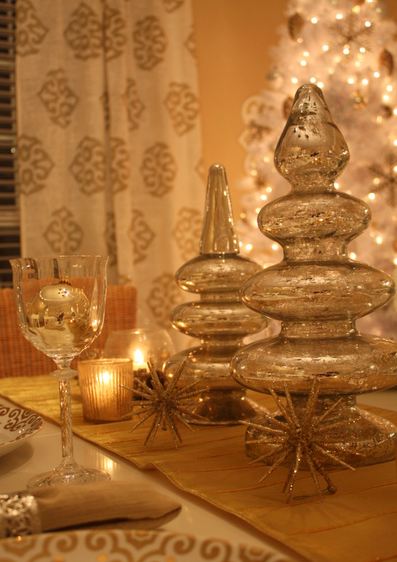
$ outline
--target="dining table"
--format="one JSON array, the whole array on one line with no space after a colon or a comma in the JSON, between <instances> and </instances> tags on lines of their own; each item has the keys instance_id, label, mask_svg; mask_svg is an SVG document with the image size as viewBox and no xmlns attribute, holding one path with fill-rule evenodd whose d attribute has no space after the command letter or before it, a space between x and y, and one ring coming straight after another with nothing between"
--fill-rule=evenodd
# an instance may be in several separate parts
<instances>
[{"instance_id":1,"label":"dining table","mask_svg":"<svg viewBox=\"0 0 397 562\"><path fill-rule=\"evenodd\" d=\"M262 549L262 557L246 559L270 562L294 562L305 561L320 562L328 560L353 560L369 562L384 560L397 560L397 538L391 539L395 547L388 548L388 558L379 549L379 556L366 558L362 548L357 558L346 550L346 557L336 558L330 553L329 557L319 550L318 557L312 549L297 548L296 542L287 538L277 539L277 533L268 533L257 525L253 525L248 518L231 509L220 501L211 501L211 494L202 492L193 486L184 486L166 470L156 469L156 462L140 463L130 459L95 440L89 438L79 430L74 437L74 451L76 460L83 465L105 470L114 481L128 481L140 488L163 493L178 502L182 508L177 516L163 525L161 531L181 533L197 537L212 538L230 544L243 544ZM40 430L16 449L0 457L0 494L8 494L25 489L30 478L58 464L60 455L60 427L51 415L44 415L44 422ZM380 408L389 411L397 411L397 389L377 392L360 396L359 402L362 406ZM9 380L4 383L0 380L0 404L11 405L18 403L10 389L14 389L14 381ZM322 498L315 498L304 503L302 514L310 513L314 508L320 513L327 509ZM27 406L41 414L45 413L45 404L35 409L32 405L41 403L41 386L37 386L36 395ZM288 525L288 511L295 507L287 505L281 491L277 497L277 505L284 510L285 525ZM384 529L385 535L397 535L394 528ZM128 423L131 437L131 450L135 446L130 422L122 422ZM157 453L161 458L161 448L147 453L155 458ZM211 428L205 428L206 439L211 440ZM196 454L198 465L200 455L195 452L190 460L194 463ZM96 428L99 436L103 426L97 423ZM241 449L238 453L244 455L244 444L241 440ZM80 416L77 428L85 424ZM75 412L82 405L75 403ZM188 438L195 440L194 432ZM380 536L377 529L373 537ZM351 544L353 552L357 545ZM15 377L15 388L19 382ZM214 556L213 561L222 560ZM337 520L331 523L337 526ZM198 434L203 430L199 427ZM231 557L230 562L236 562Z\"/></svg>"},{"instance_id":2,"label":"dining table","mask_svg":"<svg viewBox=\"0 0 397 562\"><path fill-rule=\"evenodd\" d=\"M214 508L205 502L177 489L160 473L156 471L141 471L129 463L78 437L74 437L75 457L81 465L95 468L106 471L113 480L131 481L137 485L161 492L181 503L182 509L179 515L164 526L168 531L172 530L207 537L211 537L262 546L265 539L260 533L235 517ZM0 462L0 493L8 493L25 489L28 481L34 476L59 463L60 429L54 423L44 422L42 429L26 443L16 450L3 457ZM272 545L272 541L268 538L269 550L277 552L287 550L276 544Z\"/></svg>"}]
</instances>

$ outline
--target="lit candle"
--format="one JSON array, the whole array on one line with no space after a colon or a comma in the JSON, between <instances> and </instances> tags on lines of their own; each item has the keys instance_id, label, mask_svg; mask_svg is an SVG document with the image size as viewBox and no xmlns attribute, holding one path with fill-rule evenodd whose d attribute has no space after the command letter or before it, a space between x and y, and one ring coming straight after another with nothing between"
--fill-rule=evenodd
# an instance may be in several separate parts
<instances>
[{"instance_id":1,"label":"lit candle","mask_svg":"<svg viewBox=\"0 0 397 562\"><path fill-rule=\"evenodd\" d=\"M134 378L134 381L140 380L141 382L146 384L149 375L148 360L145 353L143 349L134 345L129 347L128 351L128 355L132 358ZM140 400L140 397L135 394L133 396L133 400ZM137 388L134 386L135 390Z\"/></svg>"},{"instance_id":2,"label":"lit candle","mask_svg":"<svg viewBox=\"0 0 397 562\"><path fill-rule=\"evenodd\" d=\"M85 419L91 421L116 421L128 418L131 414L132 404L132 394L133 378L132 363L131 359L123 358L111 358L107 359L84 360L78 362L78 367L80 387L83 407L83 414Z\"/></svg>"},{"instance_id":3,"label":"lit candle","mask_svg":"<svg viewBox=\"0 0 397 562\"><path fill-rule=\"evenodd\" d=\"M133 348L133 349L129 351L129 356L132 357L134 371L137 371L142 370L146 371L148 370L147 365L147 359L146 359L143 351L139 348Z\"/></svg>"}]
</instances>

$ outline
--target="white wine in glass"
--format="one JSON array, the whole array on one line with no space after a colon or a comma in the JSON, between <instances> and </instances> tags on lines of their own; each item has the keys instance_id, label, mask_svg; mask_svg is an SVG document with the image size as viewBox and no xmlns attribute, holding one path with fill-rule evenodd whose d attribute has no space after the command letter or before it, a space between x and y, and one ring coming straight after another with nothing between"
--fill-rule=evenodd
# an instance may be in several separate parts
<instances>
[{"instance_id":1,"label":"white wine in glass","mask_svg":"<svg viewBox=\"0 0 397 562\"><path fill-rule=\"evenodd\" d=\"M73 455L70 379L78 373L70 367L71 361L87 348L100 333L103 325L107 283L106 278L107 258L99 256L71 255L34 258L22 258L10 260L12 266L14 287L17 305L18 323L25 337L39 350L55 361L57 368L53 373L58 380L59 386L62 446L62 460L59 466L50 471L33 478L28 484L29 488L61 484L68 484L90 482L109 478L108 474L96 469L82 467L75 462Z\"/></svg>"}]
</instances>

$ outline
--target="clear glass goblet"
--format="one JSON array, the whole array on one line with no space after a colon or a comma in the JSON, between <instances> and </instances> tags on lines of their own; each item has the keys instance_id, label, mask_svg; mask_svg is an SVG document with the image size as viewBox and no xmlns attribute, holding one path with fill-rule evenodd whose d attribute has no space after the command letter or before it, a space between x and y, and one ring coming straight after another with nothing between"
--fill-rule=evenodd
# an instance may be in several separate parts
<instances>
[{"instance_id":1,"label":"clear glass goblet","mask_svg":"<svg viewBox=\"0 0 397 562\"><path fill-rule=\"evenodd\" d=\"M73 447L70 379L78 373L70 367L72 360L91 344L101 330L103 325L107 283L106 278L107 258L99 256L68 255L53 257L11 259L17 307L18 323L24 335L37 349L53 359L57 367L53 374L58 378L59 389L62 447L62 460L59 466L52 470L33 478L28 484L29 488L61 484L85 483L109 478L108 474L95 469L82 467L76 463L73 457Z\"/></svg>"}]
</instances>

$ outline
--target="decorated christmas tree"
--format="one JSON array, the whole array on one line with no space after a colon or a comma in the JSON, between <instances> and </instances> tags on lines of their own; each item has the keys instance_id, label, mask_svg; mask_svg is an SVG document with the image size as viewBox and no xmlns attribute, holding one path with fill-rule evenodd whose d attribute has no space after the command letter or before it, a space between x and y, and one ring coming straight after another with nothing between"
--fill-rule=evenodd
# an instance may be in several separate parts
<instances>
[{"instance_id":1,"label":"decorated christmas tree","mask_svg":"<svg viewBox=\"0 0 397 562\"><path fill-rule=\"evenodd\" d=\"M341 181L335 182L335 187L365 200L370 206L372 214L371 225L367 232L351 244L350 260L360 259L392 274L397 264L397 85L395 65L397 58L397 26L383 13L381 1L375 0L292 0L288 3L286 24L280 31L280 40L273 52L274 67L268 76L264 91L248 99L243 106L243 118L245 126L241 141L247 152L245 168L246 173L241 186L242 213L239 229L242 252L265 265L279 261L282 253L278 244L263 237L257 227L257 213L265 203L288 192L287 182L278 175L273 164L274 150L285 120L289 113L294 93L299 85L306 83L317 84L324 92L331 111L336 117L350 148L352 162ZM379 332L386 330L397 314L391 306L388 311L382 313L382 322L373 314Z\"/></svg>"}]
</instances>

